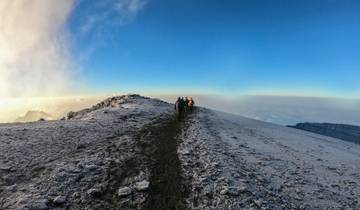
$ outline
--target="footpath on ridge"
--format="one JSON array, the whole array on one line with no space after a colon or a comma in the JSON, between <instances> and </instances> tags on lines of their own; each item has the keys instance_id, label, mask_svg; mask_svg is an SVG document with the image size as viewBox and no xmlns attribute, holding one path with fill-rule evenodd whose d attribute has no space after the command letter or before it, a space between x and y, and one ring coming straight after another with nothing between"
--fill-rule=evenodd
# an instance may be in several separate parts
<instances>
[{"instance_id":1,"label":"footpath on ridge","mask_svg":"<svg viewBox=\"0 0 360 210\"><path fill-rule=\"evenodd\" d=\"M155 124L145 129L141 132L142 137L140 138L141 146L140 146L150 162L149 166L150 168L150 192L142 209L155 209L159 208L164 209L185 209L185 197L187 193L188 187L182 176L181 163L178 156L177 151L178 146L181 140L179 135L185 125L182 121L178 121L174 118L171 117L158 124Z\"/></svg>"}]
</instances>

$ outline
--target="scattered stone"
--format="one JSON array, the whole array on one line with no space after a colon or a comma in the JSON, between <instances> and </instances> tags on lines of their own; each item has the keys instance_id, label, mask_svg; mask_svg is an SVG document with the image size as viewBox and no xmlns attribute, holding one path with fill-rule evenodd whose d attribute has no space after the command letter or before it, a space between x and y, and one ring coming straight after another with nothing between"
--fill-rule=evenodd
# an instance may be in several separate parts
<instances>
[{"instance_id":1,"label":"scattered stone","mask_svg":"<svg viewBox=\"0 0 360 210\"><path fill-rule=\"evenodd\" d=\"M213 192L211 187L208 185L206 185L203 190L204 194L204 195L208 196L212 196Z\"/></svg>"},{"instance_id":2,"label":"scattered stone","mask_svg":"<svg viewBox=\"0 0 360 210\"><path fill-rule=\"evenodd\" d=\"M101 194L102 190L99 188L92 188L88 190L87 193L87 194L91 196L95 196Z\"/></svg>"},{"instance_id":3,"label":"scattered stone","mask_svg":"<svg viewBox=\"0 0 360 210\"><path fill-rule=\"evenodd\" d=\"M6 189L11 192L15 192L17 190L17 186L15 183L14 185L8 186Z\"/></svg>"},{"instance_id":4,"label":"scattered stone","mask_svg":"<svg viewBox=\"0 0 360 210\"><path fill-rule=\"evenodd\" d=\"M222 177L218 178L218 180L219 182L226 181L226 178L225 177Z\"/></svg>"},{"instance_id":5,"label":"scattered stone","mask_svg":"<svg viewBox=\"0 0 360 210\"><path fill-rule=\"evenodd\" d=\"M322 199L324 199L324 196L322 195L318 195L317 198Z\"/></svg>"},{"instance_id":6,"label":"scattered stone","mask_svg":"<svg viewBox=\"0 0 360 210\"><path fill-rule=\"evenodd\" d=\"M138 191L144 191L148 190L149 186L150 183L148 181L144 180L136 183L135 182L134 188Z\"/></svg>"},{"instance_id":7,"label":"scattered stone","mask_svg":"<svg viewBox=\"0 0 360 210\"><path fill-rule=\"evenodd\" d=\"M109 140L113 139L117 137L116 135L110 135L105 138L108 140Z\"/></svg>"},{"instance_id":8,"label":"scattered stone","mask_svg":"<svg viewBox=\"0 0 360 210\"><path fill-rule=\"evenodd\" d=\"M187 150L182 150L180 153L180 154L185 155L189 155L191 153Z\"/></svg>"},{"instance_id":9,"label":"scattered stone","mask_svg":"<svg viewBox=\"0 0 360 210\"><path fill-rule=\"evenodd\" d=\"M285 183L286 187L290 187L294 186L290 183L286 183L286 185Z\"/></svg>"},{"instance_id":10,"label":"scattered stone","mask_svg":"<svg viewBox=\"0 0 360 210\"><path fill-rule=\"evenodd\" d=\"M220 192L221 195L224 195L228 193L229 191L228 187L223 187L223 188Z\"/></svg>"},{"instance_id":11,"label":"scattered stone","mask_svg":"<svg viewBox=\"0 0 360 210\"><path fill-rule=\"evenodd\" d=\"M72 194L72 198L77 199L81 197L81 194L79 192L75 192Z\"/></svg>"},{"instance_id":12,"label":"scattered stone","mask_svg":"<svg viewBox=\"0 0 360 210\"><path fill-rule=\"evenodd\" d=\"M256 199L258 200L254 200L255 205L259 207L261 207L263 203L262 199Z\"/></svg>"},{"instance_id":13,"label":"scattered stone","mask_svg":"<svg viewBox=\"0 0 360 210\"><path fill-rule=\"evenodd\" d=\"M76 113L71 111L67 114L67 119L71 119L75 117L76 115Z\"/></svg>"},{"instance_id":14,"label":"scattered stone","mask_svg":"<svg viewBox=\"0 0 360 210\"><path fill-rule=\"evenodd\" d=\"M298 200L302 200L302 198L297 195L296 196L295 194L294 199Z\"/></svg>"},{"instance_id":15,"label":"scattered stone","mask_svg":"<svg viewBox=\"0 0 360 210\"><path fill-rule=\"evenodd\" d=\"M330 170L337 170L337 168L332 166L331 166L326 167Z\"/></svg>"},{"instance_id":16,"label":"scattered stone","mask_svg":"<svg viewBox=\"0 0 360 210\"><path fill-rule=\"evenodd\" d=\"M247 191L247 187L245 186L240 186L238 189L239 192L242 193Z\"/></svg>"},{"instance_id":17,"label":"scattered stone","mask_svg":"<svg viewBox=\"0 0 360 210\"><path fill-rule=\"evenodd\" d=\"M89 165L85 166L85 168L91 171L93 171L97 169L99 167L96 165Z\"/></svg>"},{"instance_id":18,"label":"scattered stone","mask_svg":"<svg viewBox=\"0 0 360 210\"><path fill-rule=\"evenodd\" d=\"M238 196L239 194L239 190L238 189L234 187L230 187L228 193L229 194L233 196Z\"/></svg>"},{"instance_id":19,"label":"scattered stone","mask_svg":"<svg viewBox=\"0 0 360 210\"><path fill-rule=\"evenodd\" d=\"M341 187L339 185L334 183L335 184L331 184L332 187Z\"/></svg>"},{"instance_id":20,"label":"scattered stone","mask_svg":"<svg viewBox=\"0 0 360 210\"><path fill-rule=\"evenodd\" d=\"M53 199L53 203L56 205L61 205L65 203L66 201L66 197L64 196L58 196Z\"/></svg>"},{"instance_id":21,"label":"scattered stone","mask_svg":"<svg viewBox=\"0 0 360 210\"><path fill-rule=\"evenodd\" d=\"M209 178L205 177L200 177L199 180L199 182L204 182Z\"/></svg>"},{"instance_id":22,"label":"scattered stone","mask_svg":"<svg viewBox=\"0 0 360 210\"><path fill-rule=\"evenodd\" d=\"M131 188L127 187L123 187L119 189L118 192L118 196L123 197L130 195L132 192Z\"/></svg>"},{"instance_id":23,"label":"scattered stone","mask_svg":"<svg viewBox=\"0 0 360 210\"><path fill-rule=\"evenodd\" d=\"M213 162L212 165L214 167L218 167L219 165L219 163L217 162Z\"/></svg>"},{"instance_id":24,"label":"scattered stone","mask_svg":"<svg viewBox=\"0 0 360 210\"><path fill-rule=\"evenodd\" d=\"M3 164L0 164L0 171L10 171L11 169L11 167Z\"/></svg>"}]
</instances>

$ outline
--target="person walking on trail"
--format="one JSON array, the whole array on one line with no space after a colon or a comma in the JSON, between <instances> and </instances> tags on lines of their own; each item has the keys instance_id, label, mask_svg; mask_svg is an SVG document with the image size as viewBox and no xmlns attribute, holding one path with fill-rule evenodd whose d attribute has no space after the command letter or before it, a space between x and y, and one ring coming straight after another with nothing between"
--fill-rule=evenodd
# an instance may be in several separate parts
<instances>
[{"instance_id":1,"label":"person walking on trail","mask_svg":"<svg viewBox=\"0 0 360 210\"><path fill-rule=\"evenodd\" d=\"M175 108L177 115L177 119L180 121L181 118L183 113L184 107L183 108L184 100L182 98L178 97L177 101L175 103Z\"/></svg>"},{"instance_id":2,"label":"person walking on trail","mask_svg":"<svg viewBox=\"0 0 360 210\"><path fill-rule=\"evenodd\" d=\"M188 112L189 110L189 106L188 105L189 101L188 97L185 97L184 104L184 108L185 112Z\"/></svg>"},{"instance_id":3,"label":"person walking on trail","mask_svg":"<svg viewBox=\"0 0 360 210\"><path fill-rule=\"evenodd\" d=\"M192 112L194 107L195 103L192 97L190 97L188 104L188 105L190 112Z\"/></svg>"}]
</instances>

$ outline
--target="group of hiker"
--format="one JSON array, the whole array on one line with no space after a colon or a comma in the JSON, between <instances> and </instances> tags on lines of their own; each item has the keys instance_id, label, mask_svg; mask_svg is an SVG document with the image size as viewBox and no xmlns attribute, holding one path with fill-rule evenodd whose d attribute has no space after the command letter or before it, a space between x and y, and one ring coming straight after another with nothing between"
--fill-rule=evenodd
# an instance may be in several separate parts
<instances>
[{"instance_id":1,"label":"group of hiker","mask_svg":"<svg viewBox=\"0 0 360 210\"><path fill-rule=\"evenodd\" d=\"M193 111L195 103L192 97L178 97L177 101L175 103L175 108L177 115L177 119L180 120L185 113L188 113Z\"/></svg>"}]
</instances>

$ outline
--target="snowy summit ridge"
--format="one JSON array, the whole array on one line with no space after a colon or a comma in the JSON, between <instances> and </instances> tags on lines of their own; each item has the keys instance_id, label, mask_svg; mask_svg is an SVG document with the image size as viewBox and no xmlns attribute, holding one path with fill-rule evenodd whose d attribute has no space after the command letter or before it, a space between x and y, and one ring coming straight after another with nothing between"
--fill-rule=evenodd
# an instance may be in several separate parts
<instances>
[{"instance_id":1,"label":"snowy summit ridge","mask_svg":"<svg viewBox=\"0 0 360 210\"><path fill-rule=\"evenodd\" d=\"M360 145L291 128L276 125L199 107L192 113L188 113L179 123L176 119L173 105L159 100L135 95L127 95L108 98L90 108L68 114L67 120L43 121L20 124L0 124L0 209L175 209L335 209L360 208Z\"/></svg>"},{"instance_id":2,"label":"snowy summit ridge","mask_svg":"<svg viewBox=\"0 0 360 210\"><path fill-rule=\"evenodd\" d=\"M110 97L95 105L90 108L84 109L80 111L76 112L69 112L67 118L68 119L73 119L82 118L89 114L90 113L103 109L116 108L128 108L132 106L136 105L140 106L145 104L152 104L158 106L164 105L168 105L168 103L161 101L157 99L153 99L136 94L128 94L130 95L126 95Z\"/></svg>"}]
</instances>

